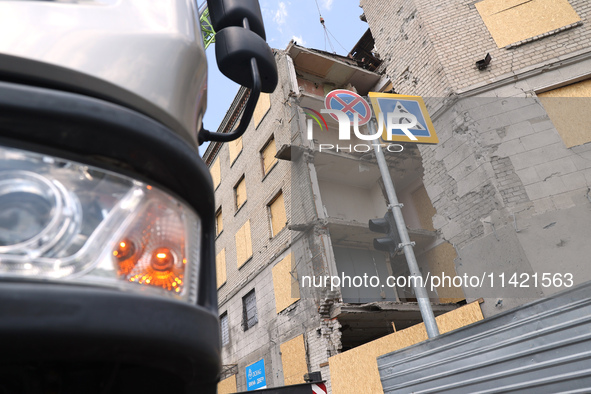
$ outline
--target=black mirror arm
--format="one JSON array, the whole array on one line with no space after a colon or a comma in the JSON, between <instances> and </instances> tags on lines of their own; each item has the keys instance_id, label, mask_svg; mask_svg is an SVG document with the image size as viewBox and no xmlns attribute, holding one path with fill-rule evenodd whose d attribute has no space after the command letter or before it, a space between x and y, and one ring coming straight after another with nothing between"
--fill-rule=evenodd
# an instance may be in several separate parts
<instances>
[{"instance_id":1,"label":"black mirror arm","mask_svg":"<svg viewBox=\"0 0 591 394\"><path fill-rule=\"evenodd\" d=\"M207 141L222 142L227 142L235 140L242 136L246 130L251 120L261 92L261 80L256 59L252 57L251 62L251 70L253 82L253 87L250 91L250 94L238 127L233 132L225 133L212 132L203 128L199 131L198 138L199 145L200 145Z\"/></svg>"}]
</instances>

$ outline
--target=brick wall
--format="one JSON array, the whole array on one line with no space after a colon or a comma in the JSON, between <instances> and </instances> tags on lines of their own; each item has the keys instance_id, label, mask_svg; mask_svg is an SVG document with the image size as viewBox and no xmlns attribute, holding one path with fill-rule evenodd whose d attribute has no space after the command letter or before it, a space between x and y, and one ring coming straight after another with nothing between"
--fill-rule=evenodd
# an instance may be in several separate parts
<instances>
[{"instance_id":1,"label":"brick wall","mask_svg":"<svg viewBox=\"0 0 591 394\"><path fill-rule=\"evenodd\" d=\"M590 50L591 34L591 3L586 0L569 0L572 6L582 20L582 25L511 49L498 48L474 5L476 0L431 1L427 0L398 0L394 1L362 0L360 4L365 14L376 43L377 51L386 63L386 71L398 93L422 95L428 97L445 97L453 92L465 91L474 86L484 85L536 65L553 62L565 57ZM492 57L491 65L484 71L479 71L475 66L475 62L484 58L488 52Z\"/></svg>"},{"instance_id":2,"label":"brick wall","mask_svg":"<svg viewBox=\"0 0 591 394\"><path fill-rule=\"evenodd\" d=\"M231 342L222 348L223 364L238 364L237 390L246 390L245 367L263 358L265 362L267 385L271 387L284 385L280 348L281 344L299 335L304 334L306 350L306 361L309 371L322 371L325 378L329 378L328 367L319 367L335 354L340 344L337 339L340 332L334 322L324 322L318 312L321 296L312 290L301 289L301 299L279 313L276 312L272 268L291 252L297 276L312 275L315 264L323 264L323 258L312 258L311 250L315 250L317 241L313 235L290 231L287 226L272 239L267 205L280 189L283 194L288 225L308 223L316 219L310 182L309 168L305 160L294 162L278 160L273 169L264 174L261 162L260 151L273 133L277 150L299 138L303 115L290 94L291 86L286 52L276 51L279 76L279 85L271 97L271 107L256 129L252 121L242 138L242 151L234 162L230 163L228 144L222 145L218 155L221 165L221 182L216 191L216 209L222 206L223 230L216 241L216 250L225 249L227 281L218 291L220 314L227 312ZM238 269L237 262L235 235L248 219L251 226L252 258ZM242 321L242 297L255 288L258 319L258 323L244 332ZM233 186L245 175L247 201L238 211L235 207Z\"/></svg>"},{"instance_id":3,"label":"brick wall","mask_svg":"<svg viewBox=\"0 0 591 394\"><path fill-rule=\"evenodd\" d=\"M360 5L363 9L374 38L377 51L386 65L386 73L390 78L397 93L404 94L416 94L431 97L446 97L450 91L451 86L449 82L443 65L440 61L422 14L414 1L402 0L385 1L373 0L362 0Z\"/></svg>"}]
</instances>

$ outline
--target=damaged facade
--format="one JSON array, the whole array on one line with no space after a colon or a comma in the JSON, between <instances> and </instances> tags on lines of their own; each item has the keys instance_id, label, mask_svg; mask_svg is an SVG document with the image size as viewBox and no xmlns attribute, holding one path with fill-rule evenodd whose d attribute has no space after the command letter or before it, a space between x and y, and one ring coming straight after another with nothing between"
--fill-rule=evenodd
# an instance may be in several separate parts
<instances>
[{"instance_id":1,"label":"damaged facade","mask_svg":"<svg viewBox=\"0 0 591 394\"><path fill-rule=\"evenodd\" d=\"M591 138L589 110L591 105L591 30L589 23L591 4L586 0L480 1L460 1L446 2L361 0L361 7L375 39L376 49L386 64L385 70L397 93L422 95L430 104L430 111L440 142L434 146L419 146L425 172L423 183L436 211L433 220L434 229L458 250L455 266L458 274L481 275L485 272L497 274L572 273L574 285L591 280L588 264L591 246L586 240L591 237L589 188L591 184ZM481 288L464 288L468 300L484 297L483 313L488 316L557 291L554 287L516 287L491 283ZM491 60L485 69L479 70L475 63L488 55Z\"/></svg>"},{"instance_id":2,"label":"damaged facade","mask_svg":"<svg viewBox=\"0 0 591 394\"><path fill-rule=\"evenodd\" d=\"M591 143L590 119L583 120L591 100L571 98L591 95L591 30L588 26L591 5L586 0L550 1L558 20L546 25L538 20L548 11L548 0L526 2L460 1L446 2L361 0L361 6L370 29L347 58L290 44L284 51L275 51L280 81L275 93L260 98L252 123L240 140L225 144L210 144L204 158L210 167L214 181L218 211L217 268L225 370L220 392L247 391L246 367L263 358L267 387L303 383L303 374L319 370L331 390L329 358L422 321L411 287L302 287L302 277L332 275L376 275L385 283L387 277L409 275L403 254L393 258L372 248L376 234L368 231L368 220L382 217L388 208L374 154L347 148L367 141L338 141L338 123L327 116L328 131L313 124L314 140L308 141L306 108L321 111L326 93L338 88L352 90L363 96L372 90L424 96L440 140L438 145L403 144L403 152L385 153L423 276L452 275L572 273L574 285L591 279L587 264L591 249ZM428 289L436 316L480 298L483 316L487 317L559 290L555 288L501 286L495 283L474 288L469 286ZM231 131L239 117L248 92L240 90L219 131ZM511 28L517 11L536 19L530 32ZM567 107L577 116L556 116L556 108ZM489 53L491 61L480 71L475 64ZM342 147L319 151L320 144ZM333 386L333 392L348 392Z\"/></svg>"}]
</instances>

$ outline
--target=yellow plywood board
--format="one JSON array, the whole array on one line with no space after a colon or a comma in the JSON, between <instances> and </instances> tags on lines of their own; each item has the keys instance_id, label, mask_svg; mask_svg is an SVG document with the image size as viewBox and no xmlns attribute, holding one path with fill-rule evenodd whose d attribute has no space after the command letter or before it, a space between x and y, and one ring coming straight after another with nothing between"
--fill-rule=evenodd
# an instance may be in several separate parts
<instances>
[{"instance_id":1,"label":"yellow plywood board","mask_svg":"<svg viewBox=\"0 0 591 394\"><path fill-rule=\"evenodd\" d=\"M229 152L230 161L231 165L235 161L239 154L242 150L243 146L242 141L242 137L239 137L239 138L233 141L228 142Z\"/></svg>"},{"instance_id":2,"label":"yellow plywood board","mask_svg":"<svg viewBox=\"0 0 591 394\"><path fill-rule=\"evenodd\" d=\"M223 380L218 383L217 392L219 394L232 394L237 392L237 386L236 375L233 375Z\"/></svg>"},{"instance_id":3,"label":"yellow plywood board","mask_svg":"<svg viewBox=\"0 0 591 394\"><path fill-rule=\"evenodd\" d=\"M456 276L455 263L454 261L457 256L456 252L453 246L447 242L445 242L426 252L425 256L431 276L444 277L448 277L452 278ZM454 303L459 302L465 299L462 288L454 286L447 281L445 281L437 290L440 303Z\"/></svg>"},{"instance_id":4,"label":"yellow plywood board","mask_svg":"<svg viewBox=\"0 0 591 394\"><path fill-rule=\"evenodd\" d=\"M436 212L435 208L433 206L425 188L422 184L421 187L412 193L412 199L419 217L419 221L422 228L431 231L435 231L432 219Z\"/></svg>"},{"instance_id":5,"label":"yellow plywood board","mask_svg":"<svg viewBox=\"0 0 591 394\"><path fill-rule=\"evenodd\" d=\"M299 283L297 277L297 273L293 266L293 255L290 254L273 267L272 272L274 290L276 306L276 312L279 313L300 299Z\"/></svg>"},{"instance_id":6,"label":"yellow plywood board","mask_svg":"<svg viewBox=\"0 0 591 394\"><path fill-rule=\"evenodd\" d=\"M541 102L567 148L580 145L591 142L591 111L588 110L591 108L591 79L546 92L538 94Z\"/></svg>"},{"instance_id":7,"label":"yellow plywood board","mask_svg":"<svg viewBox=\"0 0 591 394\"><path fill-rule=\"evenodd\" d=\"M478 12L499 48L543 34L577 22L581 20L567 0L485 0L475 4Z\"/></svg>"},{"instance_id":8,"label":"yellow plywood board","mask_svg":"<svg viewBox=\"0 0 591 394\"><path fill-rule=\"evenodd\" d=\"M265 146L261 152L263 163L263 173L266 175L277 161L276 154L276 147L275 140L271 139Z\"/></svg>"},{"instance_id":9,"label":"yellow plywood board","mask_svg":"<svg viewBox=\"0 0 591 394\"><path fill-rule=\"evenodd\" d=\"M222 211L221 209L217 211L216 216L216 235L219 235L223 230L223 222Z\"/></svg>"},{"instance_id":10,"label":"yellow plywood board","mask_svg":"<svg viewBox=\"0 0 591 394\"><path fill-rule=\"evenodd\" d=\"M246 187L245 177L242 177L241 179L235 187L236 209L240 208L246 201L247 200Z\"/></svg>"},{"instance_id":11,"label":"yellow plywood board","mask_svg":"<svg viewBox=\"0 0 591 394\"><path fill-rule=\"evenodd\" d=\"M250 221L247 221L242 227L235 235L236 246L237 256L237 265L239 269L246 261L252 257L251 231L250 230Z\"/></svg>"},{"instance_id":12,"label":"yellow plywood board","mask_svg":"<svg viewBox=\"0 0 591 394\"><path fill-rule=\"evenodd\" d=\"M270 216L271 216L272 236L275 237L285 226L287 221L286 217L284 199L283 194L280 192L277 197L273 200L269 206Z\"/></svg>"},{"instance_id":13,"label":"yellow plywood board","mask_svg":"<svg viewBox=\"0 0 591 394\"><path fill-rule=\"evenodd\" d=\"M332 390L333 394L364 393L383 393L377 363L377 357L415 344L428 339L424 324L422 323L391 334L329 358L329 362ZM478 301L472 303L437 317L436 320L441 334L454 330L484 319Z\"/></svg>"},{"instance_id":14,"label":"yellow plywood board","mask_svg":"<svg viewBox=\"0 0 591 394\"><path fill-rule=\"evenodd\" d=\"M284 381L284 385L290 385L304 383L304 374L308 373L308 369L306 359L306 353L303 334L280 345L280 349L283 369Z\"/></svg>"},{"instance_id":15,"label":"yellow plywood board","mask_svg":"<svg viewBox=\"0 0 591 394\"><path fill-rule=\"evenodd\" d=\"M225 249L222 249L218 254L216 257L216 267L217 287L218 289L225 283L227 279L226 272L226 268Z\"/></svg>"},{"instance_id":16,"label":"yellow plywood board","mask_svg":"<svg viewBox=\"0 0 591 394\"><path fill-rule=\"evenodd\" d=\"M210 167L210 172L212 177L214 188L215 189L218 187L221 181L221 168L219 158L216 158L216 159Z\"/></svg>"},{"instance_id":17,"label":"yellow plywood board","mask_svg":"<svg viewBox=\"0 0 591 394\"><path fill-rule=\"evenodd\" d=\"M270 94L266 93L261 93L254 112L253 117L255 128L257 128L266 114L269 110L271 105L270 98Z\"/></svg>"}]
</instances>

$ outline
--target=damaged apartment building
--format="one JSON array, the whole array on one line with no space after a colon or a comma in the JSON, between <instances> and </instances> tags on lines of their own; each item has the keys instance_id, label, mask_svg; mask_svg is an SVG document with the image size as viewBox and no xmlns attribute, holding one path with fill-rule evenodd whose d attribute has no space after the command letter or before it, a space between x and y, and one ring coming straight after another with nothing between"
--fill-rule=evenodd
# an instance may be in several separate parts
<instances>
[{"instance_id":1,"label":"damaged apartment building","mask_svg":"<svg viewBox=\"0 0 591 394\"><path fill-rule=\"evenodd\" d=\"M217 209L216 259L224 370L219 392L247 391L247 367L262 360L267 387L304 383L304 374L319 371L331 392L345 392L363 378L350 373L348 378L330 364L332 357L421 322L420 312L411 286L359 287L302 286L302 278L330 275L377 276L383 284L389 276L409 275L404 255L390 256L373 248L373 239L379 235L368 230L368 220L383 217L388 209L384 189L373 152L346 149L347 145L366 144L363 140L338 141L338 123L326 115L328 130L313 123L313 140L307 139L308 112L325 109L324 96L334 89L348 89L366 97L370 91L424 96L440 142L432 146L401 143L403 151L385 153L422 275L465 275L494 278L475 287L464 284L427 290L436 317L478 299L484 319L567 287L564 279L559 286L533 286L534 273L571 274L573 285L591 280L588 264L591 253L591 110L591 54L590 3L586 0L477 1L362 0L360 5L369 29L347 57L291 44L275 53L280 81L275 93L261 96L250 126L240 139L226 144L212 143L204 155L214 181ZM239 120L249 91L240 89L218 132L230 132ZM509 284L513 274L528 287ZM321 144L345 147L320 150Z\"/></svg>"}]
</instances>

